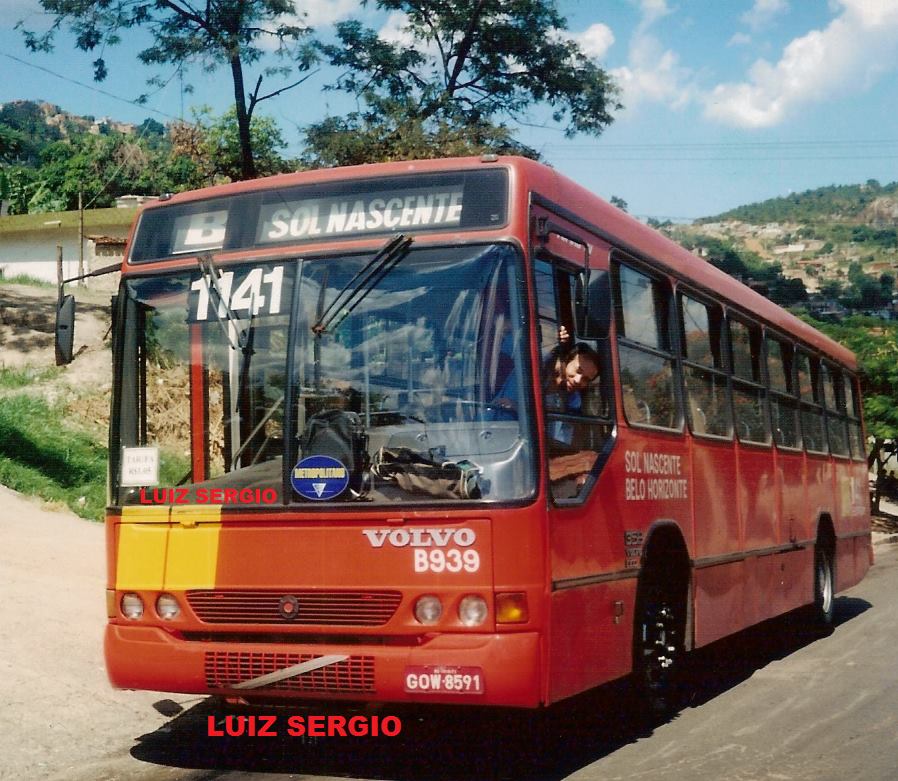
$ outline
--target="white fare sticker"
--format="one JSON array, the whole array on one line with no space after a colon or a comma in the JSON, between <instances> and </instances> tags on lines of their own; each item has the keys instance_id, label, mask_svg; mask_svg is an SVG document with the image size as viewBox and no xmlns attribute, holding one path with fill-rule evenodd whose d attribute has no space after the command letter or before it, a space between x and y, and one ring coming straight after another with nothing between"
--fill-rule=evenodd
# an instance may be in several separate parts
<instances>
[{"instance_id":1,"label":"white fare sticker","mask_svg":"<svg viewBox=\"0 0 898 781\"><path fill-rule=\"evenodd\" d=\"M159 447L123 447L122 451L120 484L125 487L131 487L154 486L159 484Z\"/></svg>"}]
</instances>

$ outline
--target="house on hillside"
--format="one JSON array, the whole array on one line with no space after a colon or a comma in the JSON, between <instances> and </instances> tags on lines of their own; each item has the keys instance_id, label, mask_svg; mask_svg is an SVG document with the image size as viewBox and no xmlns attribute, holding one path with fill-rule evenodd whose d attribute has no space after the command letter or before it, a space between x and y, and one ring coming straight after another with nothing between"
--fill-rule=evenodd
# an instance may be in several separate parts
<instances>
[{"instance_id":1,"label":"house on hillside","mask_svg":"<svg viewBox=\"0 0 898 781\"><path fill-rule=\"evenodd\" d=\"M79 274L79 213L75 211L62 212L19 215L0 217L0 276L7 278L24 275L54 283L57 282L57 263L58 247L62 248L62 278L70 278ZM137 212L135 208L109 208L84 211L83 248L84 272L92 271L122 260L126 240Z\"/></svg>"}]
</instances>

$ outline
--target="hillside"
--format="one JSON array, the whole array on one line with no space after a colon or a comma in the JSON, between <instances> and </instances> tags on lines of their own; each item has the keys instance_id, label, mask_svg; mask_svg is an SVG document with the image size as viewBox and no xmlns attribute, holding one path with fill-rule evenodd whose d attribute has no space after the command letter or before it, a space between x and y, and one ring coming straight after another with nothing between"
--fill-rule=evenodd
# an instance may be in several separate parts
<instances>
[{"instance_id":1,"label":"hillside","mask_svg":"<svg viewBox=\"0 0 898 781\"><path fill-rule=\"evenodd\" d=\"M739 207L715 216L701 219L688 226L667 226L667 231L672 237L731 273L768 285L780 277L800 284L825 309L835 313L842 308L885 315L892 306L895 279L898 274L898 182L883 185L872 179L865 184L826 187ZM799 291L795 287L785 299L775 299L786 306L801 303L793 294Z\"/></svg>"},{"instance_id":2,"label":"hillside","mask_svg":"<svg viewBox=\"0 0 898 781\"><path fill-rule=\"evenodd\" d=\"M870 180L864 184L829 186L738 207L715 216L701 219L698 223L737 221L757 225L769 223L841 223L869 225L873 227L894 226L898 220L898 181L882 186L875 180Z\"/></svg>"}]
</instances>

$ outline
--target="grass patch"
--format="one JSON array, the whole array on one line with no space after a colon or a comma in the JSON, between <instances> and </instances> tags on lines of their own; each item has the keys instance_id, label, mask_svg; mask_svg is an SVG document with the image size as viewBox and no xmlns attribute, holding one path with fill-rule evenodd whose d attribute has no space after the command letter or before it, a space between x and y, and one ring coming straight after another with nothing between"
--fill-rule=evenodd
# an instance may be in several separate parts
<instances>
[{"instance_id":1,"label":"grass patch","mask_svg":"<svg viewBox=\"0 0 898 781\"><path fill-rule=\"evenodd\" d=\"M55 378L61 371L61 367L35 367L11 368L1 367L0 372L0 389L7 390L17 389L44 382Z\"/></svg>"},{"instance_id":2,"label":"grass patch","mask_svg":"<svg viewBox=\"0 0 898 781\"><path fill-rule=\"evenodd\" d=\"M7 277L0 275L0 284L13 284L33 286L45 288L53 288L57 285L52 282L26 274L19 274L11 277Z\"/></svg>"},{"instance_id":3,"label":"grass patch","mask_svg":"<svg viewBox=\"0 0 898 781\"><path fill-rule=\"evenodd\" d=\"M59 406L51 406L44 400L16 394L0 400L0 482L14 490L50 501L63 503L79 516L93 520L103 520L106 501L107 447L100 444L88 434L69 424L67 416Z\"/></svg>"}]
</instances>

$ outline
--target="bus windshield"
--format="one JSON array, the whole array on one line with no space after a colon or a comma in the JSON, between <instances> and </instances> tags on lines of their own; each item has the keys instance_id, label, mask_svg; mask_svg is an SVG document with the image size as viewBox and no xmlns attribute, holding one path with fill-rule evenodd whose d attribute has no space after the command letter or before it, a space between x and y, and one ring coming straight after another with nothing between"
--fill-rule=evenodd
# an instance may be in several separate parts
<instances>
[{"instance_id":1,"label":"bus windshield","mask_svg":"<svg viewBox=\"0 0 898 781\"><path fill-rule=\"evenodd\" d=\"M124 280L120 307L119 386L112 437L113 498L120 504L227 503L261 505L502 501L526 500L535 490L529 372L520 255L510 245L404 249L383 267L372 254L221 265Z\"/></svg>"}]
</instances>

